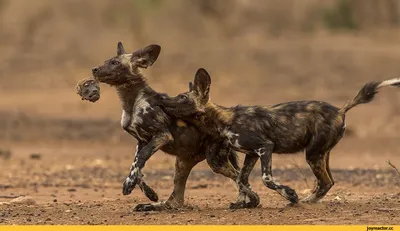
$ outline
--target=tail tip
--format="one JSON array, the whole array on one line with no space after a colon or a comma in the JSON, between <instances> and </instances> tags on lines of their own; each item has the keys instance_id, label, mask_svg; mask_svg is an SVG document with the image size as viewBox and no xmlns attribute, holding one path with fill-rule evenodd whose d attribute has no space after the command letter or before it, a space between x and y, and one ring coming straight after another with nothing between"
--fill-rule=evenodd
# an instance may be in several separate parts
<instances>
[{"instance_id":1,"label":"tail tip","mask_svg":"<svg viewBox=\"0 0 400 231\"><path fill-rule=\"evenodd\" d=\"M379 86L380 87L391 86L396 87L400 87L400 78L396 78L394 79L386 80L381 82Z\"/></svg>"},{"instance_id":2,"label":"tail tip","mask_svg":"<svg viewBox=\"0 0 400 231\"><path fill-rule=\"evenodd\" d=\"M396 87L400 87L400 80L399 82L393 83L392 86Z\"/></svg>"}]
</instances>

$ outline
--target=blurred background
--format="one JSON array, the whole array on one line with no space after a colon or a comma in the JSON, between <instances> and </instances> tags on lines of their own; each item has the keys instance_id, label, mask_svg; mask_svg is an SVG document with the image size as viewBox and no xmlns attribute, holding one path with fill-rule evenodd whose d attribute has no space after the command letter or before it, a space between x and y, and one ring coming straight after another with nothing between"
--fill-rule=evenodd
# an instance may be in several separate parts
<instances>
[{"instance_id":1,"label":"blurred background","mask_svg":"<svg viewBox=\"0 0 400 231\"><path fill-rule=\"evenodd\" d=\"M118 190L131 161L136 141L120 128L121 107L114 89L101 84L101 99L94 104L81 100L74 89L78 79L91 76L91 67L99 65L116 54L117 41L122 41L127 51L132 52L153 43L161 45L162 51L156 63L144 72L154 90L174 95L186 90L197 69L202 67L208 70L213 80L211 91L212 99L220 105L255 104L269 105L292 100L322 100L340 106L352 98L367 81L400 77L400 0L205 0L137 0L0 0L0 155L9 160L0 162L2 168L12 168L6 177L0 179L0 185L34 185L20 168L28 163L32 171L47 171L60 173L63 177L50 178L38 173L36 183L54 185L56 180L69 179L75 183L74 166L102 166L118 173L111 181ZM388 158L399 165L400 95L399 89L383 89L372 103L356 107L347 114L347 133L332 155L332 168L353 168L357 167L391 169L385 162ZM174 159L166 155L158 154L150 160L147 170L165 169L172 170ZM293 157L300 166L307 168L303 155L276 157L275 166L291 165ZM83 177L82 181L89 182L96 171L91 168L78 168ZM102 176L99 172L97 181L102 184ZM70 171L72 175L62 175L62 171ZM170 191L172 183L168 180L166 186ZM63 181L57 184L68 184Z\"/></svg>"},{"instance_id":2,"label":"blurred background","mask_svg":"<svg viewBox=\"0 0 400 231\"><path fill-rule=\"evenodd\" d=\"M40 141L47 133L46 128L50 121L58 122L51 127L63 126L59 120L92 119L109 119L117 124L120 114L120 106L114 90L102 85L103 97L96 105L80 101L74 90L77 80L91 75L91 69L116 54L116 43L121 40L128 51L134 51L154 42L162 46L162 52L156 64L145 72L149 82L156 90L174 95L187 89L187 85L199 67L204 67L211 73L213 80L212 91L213 99L218 103L226 105L245 104L272 104L290 100L314 99L325 100L339 106L352 97L365 82L400 76L400 0L329 0L325 1L311 0L296 1L262 0L120 0L116 1L74 0L36 0L31 2L24 0L0 0L0 88L2 96L0 100L1 126L0 136L3 141ZM348 126L361 136L387 136L399 138L400 120L400 96L396 91L385 90L376 101L367 106L361 106L349 113ZM83 134L62 134L62 128L49 137L64 140L85 139L83 132L76 129L69 132ZM29 124L26 120L42 121ZM26 133L26 129L39 129ZM123 133L118 129L118 136ZM19 122L23 128L18 127Z\"/></svg>"}]
</instances>

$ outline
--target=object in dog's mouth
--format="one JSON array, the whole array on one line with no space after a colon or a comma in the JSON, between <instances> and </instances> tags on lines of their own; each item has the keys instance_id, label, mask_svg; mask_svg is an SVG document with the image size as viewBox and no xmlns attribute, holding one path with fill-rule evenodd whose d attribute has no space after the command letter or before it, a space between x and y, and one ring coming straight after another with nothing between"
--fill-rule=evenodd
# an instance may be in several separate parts
<instances>
[{"instance_id":1,"label":"object in dog's mouth","mask_svg":"<svg viewBox=\"0 0 400 231\"><path fill-rule=\"evenodd\" d=\"M93 103L100 99L100 94L98 93L94 93L90 95L89 95L88 99L86 99Z\"/></svg>"},{"instance_id":2,"label":"object in dog's mouth","mask_svg":"<svg viewBox=\"0 0 400 231\"><path fill-rule=\"evenodd\" d=\"M86 100L91 102L93 103L99 100L100 98L100 89L99 82L92 77L89 77L78 81L76 88L77 92L77 94L79 94L82 100Z\"/></svg>"}]
</instances>

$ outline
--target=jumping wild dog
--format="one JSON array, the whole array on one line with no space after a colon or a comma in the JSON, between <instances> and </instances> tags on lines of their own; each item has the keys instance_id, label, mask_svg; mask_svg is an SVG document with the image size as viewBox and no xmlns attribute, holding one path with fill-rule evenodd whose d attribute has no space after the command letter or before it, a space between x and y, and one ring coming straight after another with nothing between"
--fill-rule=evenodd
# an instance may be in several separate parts
<instances>
[{"instance_id":1,"label":"jumping wild dog","mask_svg":"<svg viewBox=\"0 0 400 231\"><path fill-rule=\"evenodd\" d=\"M99 100L100 98L100 89L99 82L92 77L88 77L78 81L76 88L77 93L81 98L83 100L89 101L93 103ZM139 184L139 186L142 192L144 192L145 196L151 200L152 201L157 202L158 200L158 196L156 192L150 187L146 184L144 180L142 178L142 180Z\"/></svg>"},{"instance_id":2,"label":"jumping wild dog","mask_svg":"<svg viewBox=\"0 0 400 231\"><path fill-rule=\"evenodd\" d=\"M329 166L329 160L330 152L343 136L345 129L345 116L346 112L357 105L372 101L378 89L388 86L400 87L400 78L368 83L359 91L356 97L340 108L331 105L325 102L317 101L297 101L278 104L270 107L254 106L245 106L225 107L214 104L210 99L210 92L211 78L205 69L199 69L195 76L194 85L190 84L189 92L183 93L175 97L162 97L156 101L168 115L183 119L196 125L201 131L206 132L215 137L223 137L234 150L247 154L241 171L238 180L239 185L247 184L249 175L258 159L261 160L262 179L265 186L277 192L294 204L298 202L298 196L294 190L287 186L280 184L273 179L271 167L272 159L272 153L294 153L305 150L307 161L317 179L317 184L311 195L302 200L306 202L313 203L323 198L334 184L333 178Z\"/></svg>"},{"instance_id":3,"label":"jumping wild dog","mask_svg":"<svg viewBox=\"0 0 400 231\"><path fill-rule=\"evenodd\" d=\"M198 163L206 159L213 171L229 178L236 182L240 169L238 165L236 152L232 150L222 141L199 131L196 127L179 119L167 116L161 108L150 103L151 98L163 96L168 97L167 95L158 93L149 86L140 69L149 67L155 62L159 55L161 49L160 45L150 45L131 54L125 52L123 45L119 42L117 48L117 56L105 61L103 65L92 69L93 76L99 81L115 87L119 96L122 106L122 112L121 125L123 129L138 140L135 156L127 178L123 184L123 195L130 194L134 187L142 181L142 175L141 171L148 159L158 150L176 156L174 183L174 190L166 202L154 204L144 204L136 206L136 210L157 210L179 206L183 204L186 181L192 168ZM256 207L259 203L258 195L251 191L248 184L240 191L237 202L231 204L231 208Z\"/></svg>"}]
</instances>

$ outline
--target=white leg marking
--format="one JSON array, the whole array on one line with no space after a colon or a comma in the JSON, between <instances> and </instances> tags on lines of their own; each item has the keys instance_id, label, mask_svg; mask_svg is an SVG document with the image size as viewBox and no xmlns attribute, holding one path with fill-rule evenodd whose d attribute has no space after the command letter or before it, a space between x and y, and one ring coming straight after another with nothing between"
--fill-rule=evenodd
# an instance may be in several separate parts
<instances>
[{"instance_id":1,"label":"white leg marking","mask_svg":"<svg viewBox=\"0 0 400 231\"><path fill-rule=\"evenodd\" d=\"M267 175L264 173L263 172L262 179L264 183L271 182L272 182L278 186L280 186L280 183L274 179L271 175Z\"/></svg>"},{"instance_id":2,"label":"white leg marking","mask_svg":"<svg viewBox=\"0 0 400 231\"><path fill-rule=\"evenodd\" d=\"M125 181L128 183L131 183L133 180L129 177L127 177Z\"/></svg>"},{"instance_id":3,"label":"white leg marking","mask_svg":"<svg viewBox=\"0 0 400 231\"><path fill-rule=\"evenodd\" d=\"M317 202L318 201L315 194L312 194L308 196L301 201L305 202Z\"/></svg>"},{"instance_id":4,"label":"white leg marking","mask_svg":"<svg viewBox=\"0 0 400 231\"><path fill-rule=\"evenodd\" d=\"M260 148L253 151L255 152L255 153L261 157L261 156L265 154L265 148Z\"/></svg>"},{"instance_id":5,"label":"white leg marking","mask_svg":"<svg viewBox=\"0 0 400 231\"><path fill-rule=\"evenodd\" d=\"M272 181L272 179L271 175L267 175L264 173L263 172L262 179L264 182L268 181L268 182Z\"/></svg>"},{"instance_id":6,"label":"white leg marking","mask_svg":"<svg viewBox=\"0 0 400 231\"><path fill-rule=\"evenodd\" d=\"M136 157L139 150L138 149L139 146L137 144L134 156L134 160L132 164L132 168L133 167L136 165L137 161Z\"/></svg>"},{"instance_id":7,"label":"white leg marking","mask_svg":"<svg viewBox=\"0 0 400 231\"><path fill-rule=\"evenodd\" d=\"M281 195L286 198L289 198L289 196L284 188L279 189L275 190Z\"/></svg>"}]
</instances>

